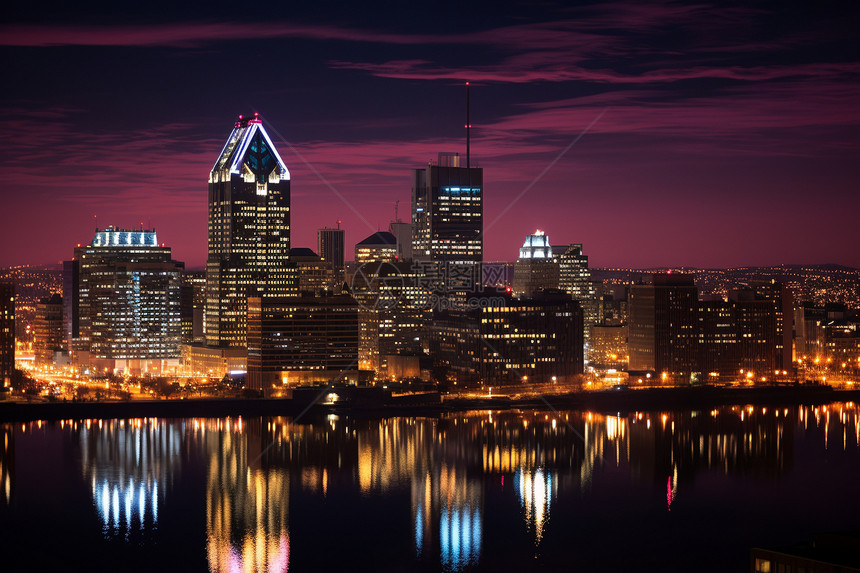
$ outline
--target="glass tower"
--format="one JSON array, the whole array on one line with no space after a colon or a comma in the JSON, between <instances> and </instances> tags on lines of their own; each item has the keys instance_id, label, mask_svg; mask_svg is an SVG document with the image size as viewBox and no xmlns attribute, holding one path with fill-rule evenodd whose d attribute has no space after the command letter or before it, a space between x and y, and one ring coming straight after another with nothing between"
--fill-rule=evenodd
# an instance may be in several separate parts
<instances>
[{"instance_id":1,"label":"glass tower","mask_svg":"<svg viewBox=\"0 0 860 573\"><path fill-rule=\"evenodd\" d=\"M273 297L294 294L296 290L296 272L289 264L290 240L290 174L256 113L253 118L239 118L210 174L209 183L208 256L206 274L207 296L205 314L206 343L231 346L246 346L247 298L251 296Z\"/></svg>"}]
</instances>

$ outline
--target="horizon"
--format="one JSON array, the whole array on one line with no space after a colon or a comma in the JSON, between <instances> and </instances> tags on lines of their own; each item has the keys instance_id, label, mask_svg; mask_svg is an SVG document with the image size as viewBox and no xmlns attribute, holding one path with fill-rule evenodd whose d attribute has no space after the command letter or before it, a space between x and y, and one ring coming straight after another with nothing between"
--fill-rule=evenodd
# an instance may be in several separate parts
<instances>
[{"instance_id":1,"label":"horizon","mask_svg":"<svg viewBox=\"0 0 860 573\"><path fill-rule=\"evenodd\" d=\"M134 18L93 3L71 6L49 2L44 9L15 4L0 29L0 48L14 80L0 98L0 125L6 145L0 164L6 174L0 238L5 245L0 267L70 259L75 244L91 241L90 226L155 227L175 258L196 269L206 263L207 176L238 114L258 111L291 173L291 242L316 250L316 229L343 221L348 254L365 235L387 228L399 200L401 218L410 211L410 174L443 152L465 153L466 80L471 82L472 163L484 168L484 260L513 260L524 237L541 227L555 244L580 243L593 268L653 268L666 265L711 269L805 263L781 262L821 260L860 269L860 230L842 215L859 212L860 59L853 48L860 6L711 4L578 2L575 6L471 5L454 14L398 6L385 12L348 6L323 18L311 7L295 7L280 20L261 4L236 15L233 5L215 3L204 21L193 8L151 4Z\"/></svg>"}]
</instances>

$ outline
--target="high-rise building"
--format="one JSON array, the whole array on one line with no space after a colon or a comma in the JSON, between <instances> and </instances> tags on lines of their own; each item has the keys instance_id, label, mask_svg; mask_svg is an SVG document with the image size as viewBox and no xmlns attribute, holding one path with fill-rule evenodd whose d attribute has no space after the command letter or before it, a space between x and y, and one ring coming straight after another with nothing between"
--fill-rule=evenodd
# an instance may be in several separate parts
<instances>
[{"instance_id":1,"label":"high-rise building","mask_svg":"<svg viewBox=\"0 0 860 573\"><path fill-rule=\"evenodd\" d=\"M679 274L654 274L645 277L644 284L631 285L629 292L629 322L628 326L629 354L629 370L635 372L644 371L656 373L660 380L667 383L690 382L692 374L698 370L697 300L698 293L692 276Z\"/></svg>"},{"instance_id":2,"label":"high-rise building","mask_svg":"<svg viewBox=\"0 0 860 573\"><path fill-rule=\"evenodd\" d=\"M358 381L358 305L349 294L319 297L299 296L280 298L251 297L248 304L248 382L250 388L270 395L280 388L310 383L341 381L354 383Z\"/></svg>"},{"instance_id":3,"label":"high-rise building","mask_svg":"<svg viewBox=\"0 0 860 573\"><path fill-rule=\"evenodd\" d=\"M206 318L205 323L206 337L208 344L225 344L231 346L246 346L247 300L249 296L277 297L296 293L295 271L289 264L290 238L290 174L256 113L253 118L239 118L209 175L209 202Z\"/></svg>"},{"instance_id":4,"label":"high-rise building","mask_svg":"<svg viewBox=\"0 0 860 573\"><path fill-rule=\"evenodd\" d=\"M439 153L438 163L414 171L412 190L413 260L434 261L456 264L471 264L479 266L483 257L483 168L462 167L458 153Z\"/></svg>"},{"instance_id":5,"label":"high-rise building","mask_svg":"<svg viewBox=\"0 0 860 573\"><path fill-rule=\"evenodd\" d=\"M76 248L74 260L64 266L70 273L71 294L75 299L70 306L77 309L77 331L72 330L73 361L82 366L86 365L102 370L159 371L179 363L181 335L181 283L184 264L171 259L171 248L159 246L155 230L128 230L109 227L103 230L97 230L91 244Z\"/></svg>"},{"instance_id":6,"label":"high-rise building","mask_svg":"<svg viewBox=\"0 0 860 573\"><path fill-rule=\"evenodd\" d=\"M54 364L55 354L64 350L65 340L63 333L63 300L59 294L55 294L50 297L44 298L37 303L35 316L34 333L34 362L38 365L50 366Z\"/></svg>"},{"instance_id":7,"label":"high-rise building","mask_svg":"<svg viewBox=\"0 0 860 573\"><path fill-rule=\"evenodd\" d=\"M0 286L0 387L7 390L10 386L15 366L15 288L13 283L2 282Z\"/></svg>"},{"instance_id":8,"label":"high-rise building","mask_svg":"<svg viewBox=\"0 0 860 573\"><path fill-rule=\"evenodd\" d=\"M355 245L355 263L358 265L365 263L388 262L392 263L397 261L397 239L391 232L379 231L369 236Z\"/></svg>"},{"instance_id":9,"label":"high-rise building","mask_svg":"<svg viewBox=\"0 0 860 573\"><path fill-rule=\"evenodd\" d=\"M345 231L338 226L337 228L331 228L325 227L317 230L318 252L322 260L331 262L335 271L340 273L344 268L345 244Z\"/></svg>"},{"instance_id":10,"label":"high-rise building","mask_svg":"<svg viewBox=\"0 0 860 573\"><path fill-rule=\"evenodd\" d=\"M549 289L557 289L559 285L559 265L553 257L553 253L548 237L543 231L537 230L535 233L527 236L514 267L514 274L512 290L515 295L531 297L538 291Z\"/></svg>"},{"instance_id":11,"label":"high-rise building","mask_svg":"<svg viewBox=\"0 0 860 573\"><path fill-rule=\"evenodd\" d=\"M427 277L409 262L376 262L366 263L351 277L350 284L353 295L359 304L359 321L360 325L359 354L361 369L374 370L381 376L390 376L389 364L396 361L392 357L421 356L428 345L427 330L429 325L431 294L431 284Z\"/></svg>"},{"instance_id":12,"label":"high-rise building","mask_svg":"<svg viewBox=\"0 0 860 573\"><path fill-rule=\"evenodd\" d=\"M552 246L552 255L558 266L558 288L570 294L573 299L578 301L583 310L584 320L584 328L585 360L590 361L589 357L591 326L599 322L598 306L589 268L587 256L583 254L582 243Z\"/></svg>"}]
</instances>

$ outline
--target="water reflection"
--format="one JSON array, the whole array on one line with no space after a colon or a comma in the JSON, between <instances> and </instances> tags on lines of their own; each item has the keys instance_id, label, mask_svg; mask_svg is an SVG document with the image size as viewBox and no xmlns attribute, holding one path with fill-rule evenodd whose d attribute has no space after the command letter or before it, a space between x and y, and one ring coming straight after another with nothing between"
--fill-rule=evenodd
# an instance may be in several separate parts
<instances>
[{"instance_id":1,"label":"water reflection","mask_svg":"<svg viewBox=\"0 0 860 573\"><path fill-rule=\"evenodd\" d=\"M260 465L262 451L261 440L261 423L258 419L247 424L240 420L194 420L192 437L201 446L207 458L206 489L207 556L211 572L255 571L286 572L289 565L290 546L288 528L290 481L288 472L278 468L263 469Z\"/></svg>"},{"instance_id":2,"label":"water reflection","mask_svg":"<svg viewBox=\"0 0 860 573\"><path fill-rule=\"evenodd\" d=\"M767 483L780 479L795 466L795 435L800 434L818 450L860 448L860 408L851 402L809 407L725 406L709 411L615 413L479 411L420 418L357 419L331 415L293 424L289 418L65 421L45 427L42 422L0 426L0 496L7 503L15 491L16 434L61 430L79 446L82 478L91 491L93 509L108 539L128 539L129 533L157 531L161 520L159 509L179 502L175 494L177 479L192 467L200 468L205 480L205 548L188 548L204 551L210 571L288 571L291 558L290 511L290 495L322 505L331 500L409 499L409 518L392 517L392 528L408 528L415 560L452 572L479 566L490 544L487 501L492 491L496 519L501 511L509 512L504 518L535 546L548 544L555 523L564 518L558 498L588 494L611 475L646 485L671 515L698 474L734 475ZM358 501L337 507L339 517L357 511Z\"/></svg>"},{"instance_id":3,"label":"water reflection","mask_svg":"<svg viewBox=\"0 0 860 573\"><path fill-rule=\"evenodd\" d=\"M181 446L183 435L183 424L170 424L153 419L86 421L80 425L73 423L73 430L79 431L82 467L84 480L90 483L95 507L106 535L128 535L134 531L158 526L159 482L162 490L171 487L182 466Z\"/></svg>"}]
</instances>

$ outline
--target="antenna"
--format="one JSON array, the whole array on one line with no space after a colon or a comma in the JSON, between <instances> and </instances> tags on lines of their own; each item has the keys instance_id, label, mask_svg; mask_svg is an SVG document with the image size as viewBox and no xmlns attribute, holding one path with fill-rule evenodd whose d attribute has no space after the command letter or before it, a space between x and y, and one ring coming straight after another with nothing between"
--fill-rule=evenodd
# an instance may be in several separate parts
<instances>
[{"instance_id":1,"label":"antenna","mask_svg":"<svg viewBox=\"0 0 860 573\"><path fill-rule=\"evenodd\" d=\"M395 201L395 222L400 222L399 213L399 204L400 200L399 199Z\"/></svg>"},{"instance_id":2,"label":"antenna","mask_svg":"<svg viewBox=\"0 0 860 573\"><path fill-rule=\"evenodd\" d=\"M470 119L470 92L469 88L470 84L467 80L466 85L466 155L466 167L470 169L470 132L471 128Z\"/></svg>"}]
</instances>

